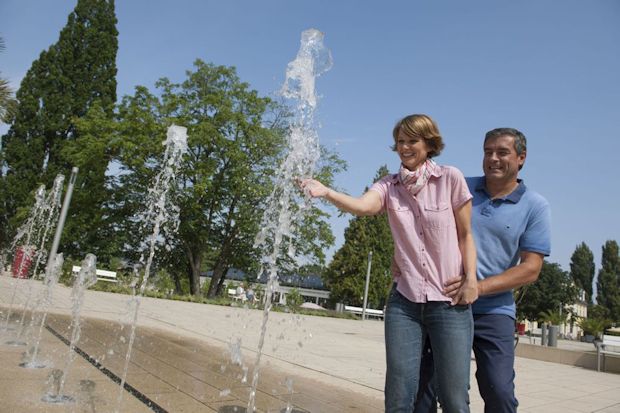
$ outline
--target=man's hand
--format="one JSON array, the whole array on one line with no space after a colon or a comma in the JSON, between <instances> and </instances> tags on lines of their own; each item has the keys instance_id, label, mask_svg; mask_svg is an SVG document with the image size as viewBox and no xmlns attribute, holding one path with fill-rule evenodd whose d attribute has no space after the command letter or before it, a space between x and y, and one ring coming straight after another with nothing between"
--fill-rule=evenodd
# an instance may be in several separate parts
<instances>
[{"instance_id":1,"label":"man's hand","mask_svg":"<svg viewBox=\"0 0 620 413\"><path fill-rule=\"evenodd\" d=\"M477 296L483 296L504 292L535 282L537 279L542 267L544 255L539 253L524 251L520 253L521 260L519 264L506 270L499 274L488 277L482 280L477 281ZM443 294L451 298L454 303L457 296L463 289L462 284L465 280L463 276L449 278L444 285Z\"/></svg>"}]
</instances>

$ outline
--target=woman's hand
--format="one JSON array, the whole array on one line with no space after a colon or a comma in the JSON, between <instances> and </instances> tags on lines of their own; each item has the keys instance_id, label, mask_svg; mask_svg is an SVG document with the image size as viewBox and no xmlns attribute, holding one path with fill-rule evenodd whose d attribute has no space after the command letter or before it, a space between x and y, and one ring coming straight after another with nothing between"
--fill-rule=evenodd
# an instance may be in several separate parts
<instances>
[{"instance_id":1,"label":"woman's hand","mask_svg":"<svg viewBox=\"0 0 620 413\"><path fill-rule=\"evenodd\" d=\"M297 184L304 192L308 196L315 198L320 197L331 203L341 210L360 216L378 214L381 210L382 204L380 194L376 191L368 191L359 198L355 198L327 187L320 182L311 178L305 179L298 179Z\"/></svg>"},{"instance_id":2,"label":"woman's hand","mask_svg":"<svg viewBox=\"0 0 620 413\"><path fill-rule=\"evenodd\" d=\"M447 282L443 292L446 295L452 299L451 305L456 305L458 304L463 305L472 304L478 298L479 294L477 282L476 280L470 280L468 276L462 275L464 276L452 278Z\"/></svg>"},{"instance_id":3,"label":"woman's hand","mask_svg":"<svg viewBox=\"0 0 620 413\"><path fill-rule=\"evenodd\" d=\"M304 192L306 194L312 197L325 197L329 193L330 189L317 180L311 178L307 178L299 181L299 186Z\"/></svg>"}]
</instances>

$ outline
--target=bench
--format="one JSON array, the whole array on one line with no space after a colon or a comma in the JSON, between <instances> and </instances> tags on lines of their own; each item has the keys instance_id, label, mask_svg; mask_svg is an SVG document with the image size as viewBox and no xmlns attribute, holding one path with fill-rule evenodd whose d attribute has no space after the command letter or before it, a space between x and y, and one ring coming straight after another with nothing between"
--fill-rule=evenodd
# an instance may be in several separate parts
<instances>
[{"instance_id":1,"label":"bench","mask_svg":"<svg viewBox=\"0 0 620 413\"><path fill-rule=\"evenodd\" d=\"M535 337L539 337L542 341L542 329L540 328L534 328L529 331L529 340L531 345L533 341L535 344Z\"/></svg>"},{"instance_id":2,"label":"bench","mask_svg":"<svg viewBox=\"0 0 620 413\"><path fill-rule=\"evenodd\" d=\"M600 371L601 363L601 356L603 356L603 362L605 362L605 354L611 354L620 356L620 336L603 335L603 341L596 342L597 356L597 371L601 372Z\"/></svg>"},{"instance_id":3,"label":"bench","mask_svg":"<svg viewBox=\"0 0 620 413\"><path fill-rule=\"evenodd\" d=\"M245 302L247 299L245 292L245 290L241 295L237 295L237 290L235 289L228 289L227 291L229 298L231 298L236 301L240 301Z\"/></svg>"},{"instance_id":4,"label":"bench","mask_svg":"<svg viewBox=\"0 0 620 413\"><path fill-rule=\"evenodd\" d=\"M96 271L97 279L101 281L113 282L116 283L118 282L117 278L117 274L116 272L104 270L96 269ZM80 272L81 268L80 266L73 266L72 269L72 273L76 274L76 275Z\"/></svg>"},{"instance_id":5,"label":"bench","mask_svg":"<svg viewBox=\"0 0 620 413\"><path fill-rule=\"evenodd\" d=\"M384 315L384 314L383 310L371 309L368 308L365 310L366 316L370 317L374 317L378 318L383 319ZM345 305L344 308L345 311L350 312L354 314L362 315L363 313L363 309L362 307L358 307Z\"/></svg>"}]
</instances>

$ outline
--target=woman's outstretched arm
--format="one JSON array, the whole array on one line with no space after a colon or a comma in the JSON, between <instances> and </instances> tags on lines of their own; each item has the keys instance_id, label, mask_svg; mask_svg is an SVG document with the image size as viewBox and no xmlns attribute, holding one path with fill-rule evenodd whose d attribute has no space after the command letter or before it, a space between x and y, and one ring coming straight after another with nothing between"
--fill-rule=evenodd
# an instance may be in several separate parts
<instances>
[{"instance_id":1,"label":"woman's outstretched arm","mask_svg":"<svg viewBox=\"0 0 620 413\"><path fill-rule=\"evenodd\" d=\"M300 182L300 187L308 194L313 197L319 197L328 201L340 209L358 216L371 215L375 215L381 211L381 198L378 192L371 189L358 198L350 196L346 194L338 192L324 185L320 182L314 179L305 179Z\"/></svg>"}]
</instances>

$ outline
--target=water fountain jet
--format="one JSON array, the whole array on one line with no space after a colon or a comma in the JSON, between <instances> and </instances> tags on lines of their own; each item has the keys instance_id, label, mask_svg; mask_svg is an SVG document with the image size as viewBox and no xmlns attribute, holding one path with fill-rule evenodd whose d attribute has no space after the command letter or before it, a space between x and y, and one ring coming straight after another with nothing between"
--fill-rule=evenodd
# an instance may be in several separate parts
<instances>
[{"instance_id":1,"label":"water fountain jet","mask_svg":"<svg viewBox=\"0 0 620 413\"><path fill-rule=\"evenodd\" d=\"M331 53L323 44L324 34L314 28L302 32L301 46L295 59L287 65L286 80L281 91L282 95L295 103L295 118L288 134L288 154L278 169L274 181L274 189L267 201L267 205L261 226L261 230L256 237L255 246L265 251L263 267L268 276L265 304L257 354L255 362L247 411L254 412L256 392L259 377L261 357L272 300L277 283L279 258L286 254L292 258L295 254L292 240L296 227L300 225L306 213L311 206L309 197L305 196L301 200L297 184L297 179L313 176L315 166L320 156L320 148L317 131L314 121L314 114L317 102L315 91L315 79L332 67Z\"/></svg>"},{"instance_id":2,"label":"water fountain jet","mask_svg":"<svg viewBox=\"0 0 620 413\"><path fill-rule=\"evenodd\" d=\"M177 230L179 208L171 200L169 192L176 182L176 177L183 155L187 149L187 128L173 125L168 128L162 169L156 176L154 184L149 190L146 203L148 209L142 218L142 222L145 229L151 228L151 232L147 242L148 249L146 259L144 253L139 260L144 264L144 272L140 286L139 293L133 297L133 305L130 336L121 381L116 412L120 410L129 363L134 342L140 303L140 299L144 294L150 274L150 270L158 245L162 240L164 230L169 234Z\"/></svg>"},{"instance_id":3,"label":"water fountain jet","mask_svg":"<svg viewBox=\"0 0 620 413\"><path fill-rule=\"evenodd\" d=\"M62 399L68 397L63 394L64 386L71 366L76 355L75 348L81 336L81 311L83 304L85 291L97 282L96 269L96 257L92 254L88 254L81 264L81 268L74 282L71 295L72 305L72 320L71 327L72 331L67 358L65 364L60 381L60 383L55 394L56 399Z\"/></svg>"},{"instance_id":4,"label":"water fountain jet","mask_svg":"<svg viewBox=\"0 0 620 413\"><path fill-rule=\"evenodd\" d=\"M63 254L56 254L53 265L48 265L44 280L45 289L40 310L41 314L38 331L38 333L35 338L35 342L31 352L32 354L30 361L28 362L21 363L20 366L26 368L41 368L47 365L37 360L43 329L48 313L49 308L52 302L53 295L53 291L62 270L62 266L64 262Z\"/></svg>"}]
</instances>

